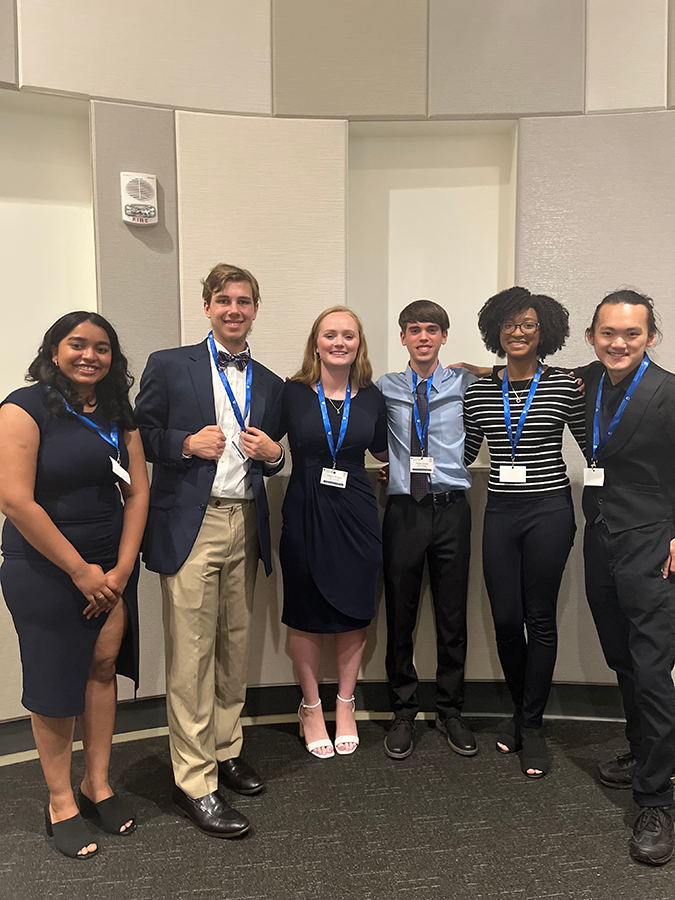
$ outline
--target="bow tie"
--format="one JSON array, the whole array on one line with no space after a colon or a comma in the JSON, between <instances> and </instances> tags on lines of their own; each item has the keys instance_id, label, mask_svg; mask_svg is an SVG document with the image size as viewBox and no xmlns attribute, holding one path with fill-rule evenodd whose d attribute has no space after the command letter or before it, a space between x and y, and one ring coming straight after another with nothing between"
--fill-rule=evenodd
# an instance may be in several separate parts
<instances>
[{"instance_id":1,"label":"bow tie","mask_svg":"<svg viewBox=\"0 0 675 900\"><path fill-rule=\"evenodd\" d=\"M244 371L246 368L251 358L250 352L247 348L246 350L236 354L232 354L226 351L218 351L217 358L218 367L221 369L225 369L228 365L233 365L240 371Z\"/></svg>"}]
</instances>

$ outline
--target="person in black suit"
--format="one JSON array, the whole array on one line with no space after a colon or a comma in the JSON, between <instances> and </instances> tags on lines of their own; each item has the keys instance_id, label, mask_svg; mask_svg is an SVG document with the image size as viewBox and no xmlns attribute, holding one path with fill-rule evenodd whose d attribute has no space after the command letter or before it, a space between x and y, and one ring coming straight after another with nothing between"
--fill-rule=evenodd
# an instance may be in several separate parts
<instances>
[{"instance_id":1,"label":"person in black suit","mask_svg":"<svg viewBox=\"0 0 675 900\"><path fill-rule=\"evenodd\" d=\"M597 307L587 336L599 360L580 371L586 385L587 467L584 478L583 508L586 521L584 544L586 593L607 663L616 673L624 705L629 752L597 768L601 782L611 788L631 788L639 810L629 848L632 859L657 866L668 862L673 852L673 789L670 778L675 768L675 690L671 676L675 657L675 376L649 360L646 351L658 336L652 300L634 291L622 290L608 295Z\"/></svg>"},{"instance_id":2,"label":"person in black suit","mask_svg":"<svg viewBox=\"0 0 675 900\"><path fill-rule=\"evenodd\" d=\"M151 353L142 378L135 412L147 458L153 465L149 518L141 553L148 569L160 573L166 650L167 712L174 779L173 807L209 835L235 838L250 827L247 818L230 807L218 789L219 784L244 795L260 793L265 784L253 768L241 759L242 733L240 718L246 694L246 660L250 614L258 562L262 558L267 576L271 571L269 513L263 476L276 474L284 465L284 449L267 435L278 432L282 380L250 357L246 338L259 309L259 284L248 270L219 263L203 282L204 310L213 330L201 344Z\"/></svg>"}]
</instances>

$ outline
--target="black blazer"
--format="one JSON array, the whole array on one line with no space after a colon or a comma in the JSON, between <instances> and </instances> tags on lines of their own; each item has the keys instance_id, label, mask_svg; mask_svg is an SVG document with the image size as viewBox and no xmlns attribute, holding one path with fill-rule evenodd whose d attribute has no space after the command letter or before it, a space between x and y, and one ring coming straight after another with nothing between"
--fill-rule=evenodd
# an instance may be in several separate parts
<instances>
[{"instance_id":1,"label":"black blazer","mask_svg":"<svg viewBox=\"0 0 675 900\"><path fill-rule=\"evenodd\" d=\"M151 353L142 376L135 412L147 458L153 465L149 514L141 551L147 569L163 574L173 574L179 570L188 556L200 529L216 473L216 461L194 457L188 461L181 458L184 438L216 422L209 344L205 341L195 345ZM278 432L283 380L254 360L249 424L273 436ZM269 512L263 476L275 474L283 467L283 461L275 466L252 460L249 472L257 516L260 553L268 576L271 571L271 546L269 526Z\"/></svg>"},{"instance_id":2,"label":"black blazer","mask_svg":"<svg viewBox=\"0 0 675 900\"><path fill-rule=\"evenodd\" d=\"M619 424L598 459L598 467L604 468L604 486L584 488L582 503L586 521L590 523L601 513L611 533L675 519L675 375L651 362L629 402ZM589 464L592 456L592 437L594 413L599 381L605 369L599 361L577 371L585 381L586 399L586 435L587 457Z\"/></svg>"}]
</instances>

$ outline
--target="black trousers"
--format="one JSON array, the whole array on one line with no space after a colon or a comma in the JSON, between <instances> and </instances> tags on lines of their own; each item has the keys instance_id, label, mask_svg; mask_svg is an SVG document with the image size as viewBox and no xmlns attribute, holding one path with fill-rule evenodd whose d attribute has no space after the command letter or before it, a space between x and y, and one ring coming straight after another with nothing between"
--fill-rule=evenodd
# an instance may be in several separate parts
<instances>
[{"instance_id":1,"label":"black trousers","mask_svg":"<svg viewBox=\"0 0 675 900\"><path fill-rule=\"evenodd\" d=\"M471 508L462 493L455 501L445 505L434 503L431 494L418 503L409 495L394 495L389 497L383 524L383 550L387 627L386 665L391 703L396 716L413 719L419 710L417 694L418 679L413 660L413 633L417 620L425 559L428 563L430 584L433 599L437 639L436 706L438 714L443 719L460 714L464 696L464 669L466 653L466 606L470 552Z\"/></svg>"},{"instance_id":2,"label":"black trousers","mask_svg":"<svg viewBox=\"0 0 675 900\"><path fill-rule=\"evenodd\" d=\"M633 780L633 796L639 806L667 806L673 803L673 789L669 778L675 770L675 690L671 675L675 659L675 586L672 577L664 580L660 570L668 556L673 533L673 522L665 522L610 534L604 522L586 526L584 546L586 593L607 664L616 672L626 716L626 734L631 750L639 759Z\"/></svg>"},{"instance_id":3,"label":"black trousers","mask_svg":"<svg viewBox=\"0 0 675 900\"><path fill-rule=\"evenodd\" d=\"M576 531L571 495L566 494L548 498L528 499L506 499L489 497L485 513L483 537L483 571L492 611L498 652L506 682L518 714L522 714L522 723L529 727L540 727L550 690L557 653L557 631L556 614L558 595L563 573Z\"/></svg>"}]
</instances>

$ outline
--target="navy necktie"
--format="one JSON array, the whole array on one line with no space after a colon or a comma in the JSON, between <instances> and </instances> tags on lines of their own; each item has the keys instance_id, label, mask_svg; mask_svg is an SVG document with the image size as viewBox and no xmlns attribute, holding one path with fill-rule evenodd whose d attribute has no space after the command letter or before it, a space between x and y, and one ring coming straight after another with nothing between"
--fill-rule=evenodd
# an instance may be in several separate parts
<instances>
[{"instance_id":1,"label":"navy necktie","mask_svg":"<svg viewBox=\"0 0 675 900\"><path fill-rule=\"evenodd\" d=\"M416 502L420 502L429 492L429 476L424 473L410 473L410 494ZM424 424L428 409L426 391L426 380L418 382L416 390L420 421ZM411 434L411 456L422 456L422 450L413 415L412 427Z\"/></svg>"},{"instance_id":2,"label":"navy necktie","mask_svg":"<svg viewBox=\"0 0 675 900\"><path fill-rule=\"evenodd\" d=\"M232 354L226 351L219 350L217 356L218 366L220 369L224 369L229 365L233 365L240 371L244 371L246 368L251 358L250 352L247 348L246 350L236 354Z\"/></svg>"}]
</instances>

